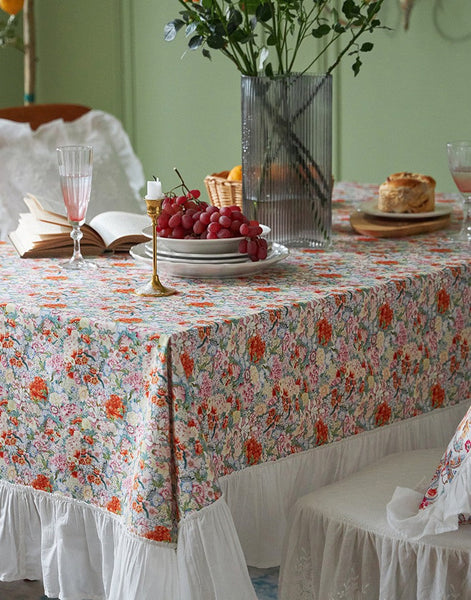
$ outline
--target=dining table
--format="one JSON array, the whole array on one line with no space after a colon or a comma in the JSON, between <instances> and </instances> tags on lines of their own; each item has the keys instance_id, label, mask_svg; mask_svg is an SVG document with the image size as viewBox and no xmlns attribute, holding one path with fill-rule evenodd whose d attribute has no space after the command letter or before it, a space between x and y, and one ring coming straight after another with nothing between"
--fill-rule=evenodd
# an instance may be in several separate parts
<instances>
[{"instance_id":1,"label":"dining table","mask_svg":"<svg viewBox=\"0 0 471 600\"><path fill-rule=\"evenodd\" d=\"M47 597L71 600L256 600L247 566L272 567L280 564L288 508L301 496L353 472L387 453L446 445L471 401L471 247L452 238L460 224L461 210L457 195L436 194L439 205L451 207L451 225L432 233L385 239L354 232L349 216L378 195L378 185L338 181L333 190L331 243L324 247L291 248L285 259L253 273L224 277L224 264L219 277L173 277L162 271L159 278L178 292L163 298L137 295L136 290L151 277L151 265L122 252L96 257L96 271L72 272L60 269L60 258L21 259L7 241L0 246L0 580L42 579Z\"/></svg>"}]
</instances>

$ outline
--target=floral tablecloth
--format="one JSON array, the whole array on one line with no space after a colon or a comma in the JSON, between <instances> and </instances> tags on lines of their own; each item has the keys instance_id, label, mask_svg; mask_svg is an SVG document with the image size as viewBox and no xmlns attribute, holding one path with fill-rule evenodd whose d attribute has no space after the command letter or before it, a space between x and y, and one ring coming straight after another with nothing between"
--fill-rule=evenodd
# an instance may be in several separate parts
<instances>
[{"instance_id":1,"label":"floral tablecloth","mask_svg":"<svg viewBox=\"0 0 471 600\"><path fill-rule=\"evenodd\" d=\"M155 300L134 295L134 290L150 277L150 269L126 255L110 255L97 258L99 269L86 275L60 271L57 259L21 260L9 244L0 244L0 479L89 504L109 513L136 536L165 543L177 541L179 521L214 502L221 495L218 478L260 463L270 461L463 401L470 396L471 266L469 247L446 243L447 231L401 240L380 240L353 234L348 221L349 212L360 202L376 195L376 187L340 183L335 189L333 244L327 250L292 250L286 261L249 278L203 280L165 279L179 294Z\"/></svg>"}]
</instances>

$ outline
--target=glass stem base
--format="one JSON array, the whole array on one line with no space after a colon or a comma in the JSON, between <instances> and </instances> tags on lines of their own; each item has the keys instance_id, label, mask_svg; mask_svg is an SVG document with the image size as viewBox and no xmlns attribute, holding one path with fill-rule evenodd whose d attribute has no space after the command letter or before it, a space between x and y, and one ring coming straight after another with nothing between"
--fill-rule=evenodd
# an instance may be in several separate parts
<instances>
[{"instance_id":1,"label":"glass stem base","mask_svg":"<svg viewBox=\"0 0 471 600\"><path fill-rule=\"evenodd\" d=\"M71 258L60 266L65 269L74 270L96 269L97 268L96 264L91 261L84 259L81 253L80 241L83 236L79 222L74 221L72 223L72 229L70 236L74 243L73 253Z\"/></svg>"}]
</instances>

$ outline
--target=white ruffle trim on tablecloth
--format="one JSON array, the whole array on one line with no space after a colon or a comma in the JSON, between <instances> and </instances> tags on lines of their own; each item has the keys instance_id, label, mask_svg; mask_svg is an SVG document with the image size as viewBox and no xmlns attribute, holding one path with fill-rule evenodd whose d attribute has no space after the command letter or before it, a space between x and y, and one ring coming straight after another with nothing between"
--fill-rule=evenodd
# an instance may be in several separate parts
<instances>
[{"instance_id":1,"label":"white ruffle trim on tablecloth","mask_svg":"<svg viewBox=\"0 0 471 600\"><path fill-rule=\"evenodd\" d=\"M248 565L261 568L272 567L280 565L282 544L286 529L287 512L297 499L308 493L345 477L391 453L432 447L445 447L469 406L469 399L453 406L434 410L428 413L385 426L279 460L254 466L221 478L220 483L234 520L235 525Z\"/></svg>"},{"instance_id":2,"label":"white ruffle trim on tablecloth","mask_svg":"<svg viewBox=\"0 0 471 600\"><path fill-rule=\"evenodd\" d=\"M65 600L257 600L228 508L223 498L180 523L178 545L153 542L129 534L113 515L83 503L23 486L0 482L0 581L12 581L23 579L42 579L47 597Z\"/></svg>"}]
</instances>

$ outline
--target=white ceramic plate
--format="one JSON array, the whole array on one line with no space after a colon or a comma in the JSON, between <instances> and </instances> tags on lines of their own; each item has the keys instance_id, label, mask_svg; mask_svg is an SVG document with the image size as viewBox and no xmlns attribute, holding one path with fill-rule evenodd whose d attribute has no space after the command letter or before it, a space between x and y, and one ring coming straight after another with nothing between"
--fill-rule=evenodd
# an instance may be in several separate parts
<instances>
[{"instance_id":1,"label":"white ceramic plate","mask_svg":"<svg viewBox=\"0 0 471 600\"><path fill-rule=\"evenodd\" d=\"M237 252L236 253L208 254L172 252L160 251L160 246L158 243L157 248L157 255L162 258L177 259L186 261L189 260L200 260L209 261L218 260L223 262L227 260L231 261L234 260L246 260L248 255ZM152 246L152 242L146 242L146 251L151 257L153 251Z\"/></svg>"},{"instance_id":2,"label":"white ceramic plate","mask_svg":"<svg viewBox=\"0 0 471 600\"><path fill-rule=\"evenodd\" d=\"M270 251L266 259L261 261L253 262L247 259L243 262L231 262L221 263L212 261L206 262L179 261L175 262L171 261L167 261L162 258L158 258L158 271L177 277L190 278L228 278L245 276L254 274L264 270L286 258L290 252L287 247L277 243L273 243ZM152 265L152 258L146 253L146 244L142 243L130 248L130 254L134 259Z\"/></svg>"},{"instance_id":3,"label":"white ceramic plate","mask_svg":"<svg viewBox=\"0 0 471 600\"><path fill-rule=\"evenodd\" d=\"M170 256L158 254L157 256L158 264L162 262L180 263L191 264L209 264L207 263L216 264L224 264L243 263L248 261L248 255L233 255L233 257L228 259L214 259L211 254L207 257L211 257L206 260L201 259L197 259L187 258L189 259L175 258ZM146 248L146 255L150 257L152 256Z\"/></svg>"},{"instance_id":4,"label":"white ceramic plate","mask_svg":"<svg viewBox=\"0 0 471 600\"><path fill-rule=\"evenodd\" d=\"M418 213L399 213L385 212L378 209L378 200L371 200L360 205L360 210L369 215L398 220L417 220L442 216L450 214L452 212L452 208L450 205L437 203L434 211Z\"/></svg>"},{"instance_id":5,"label":"white ceramic plate","mask_svg":"<svg viewBox=\"0 0 471 600\"><path fill-rule=\"evenodd\" d=\"M244 237L221 239L183 239L164 238L158 237L157 247L159 252L172 253L177 252L181 253L206 254L238 253L239 242ZM142 230L143 234L152 239L152 226L148 226ZM265 236L272 230L268 227L261 224L262 230L262 236Z\"/></svg>"}]
</instances>

